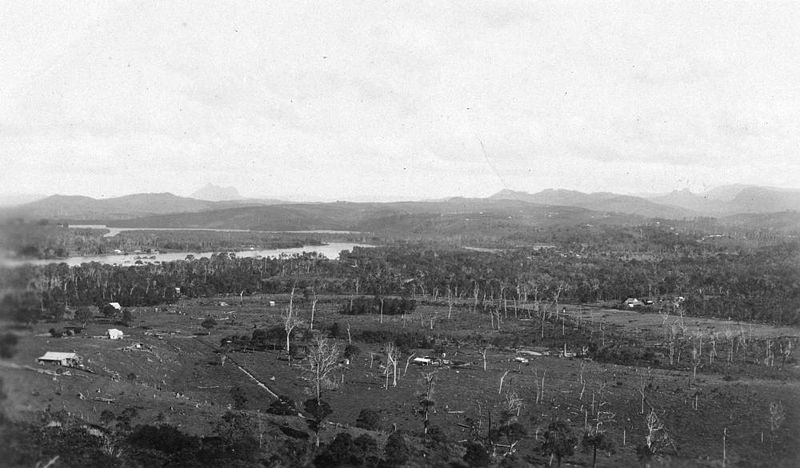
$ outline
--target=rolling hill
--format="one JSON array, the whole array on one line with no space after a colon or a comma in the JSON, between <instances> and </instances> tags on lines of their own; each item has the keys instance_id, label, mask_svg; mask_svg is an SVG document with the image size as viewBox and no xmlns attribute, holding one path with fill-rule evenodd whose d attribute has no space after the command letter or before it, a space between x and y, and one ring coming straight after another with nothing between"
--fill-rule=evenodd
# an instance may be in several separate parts
<instances>
[{"instance_id":1,"label":"rolling hill","mask_svg":"<svg viewBox=\"0 0 800 468\"><path fill-rule=\"evenodd\" d=\"M800 210L800 190L795 190L779 189L763 187L748 187L741 190L729 203L734 207L732 211L735 213L767 213L791 210L797 211Z\"/></svg>"},{"instance_id":2,"label":"rolling hill","mask_svg":"<svg viewBox=\"0 0 800 468\"><path fill-rule=\"evenodd\" d=\"M229 228L274 231L295 230L335 230L419 234L429 231L439 233L455 234L466 231L487 230L489 226L514 226L571 225L591 223L618 223L625 224L642 220L638 217L625 216L612 216L578 207L554 207L513 200L456 198L445 201L431 202L361 203L339 202L240 207L199 212L151 216L124 221L116 221L111 224L120 227L142 227L165 228L169 227L216 228Z\"/></svg>"},{"instance_id":3,"label":"rolling hill","mask_svg":"<svg viewBox=\"0 0 800 468\"><path fill-rule=\"evenodd\" d=\"M587 194L580 191L547 189L534 194L516 191L504 190L489 197L495 199L517 200L547 205L579 207L598 212L627 214L652 218L679 219L697 216L696 212L682 207L665 205L653 202L640 197L603 192Z\"/></svg>"},{"instance_id":4,"label":"rolling hill","mask_svg":"<svg viewBox=\"0 0 800 468\"><path fill-rule=\"evenodd\" d=\"M497 199L512 199L550 205L574 206L602 212L612 212L636 215L652 218L681 219L701 216L718 217L744 213L776 213L789 210L800 210L800 190L752 186L738 184L719 187L702 194L695 194L688 190L674 191L668 194L643 197L601 192L587 194L579 191L549 189L533 194L508 190L501 191L490 197Z\"/></svg>"},{"instance_id":5,"label":"rolling hill","mask_svg":"<svg viewBox=\"0 0 800 468\"><path fill-rule=\"evenodd\" d=\"M119 220L166 213L195 212L240 205L245 202L213 202L177 196L170 193L145 193L105 199L98 199L82 196L75 196L55 195L0 211L0 216L5 218L14 217L20 217L33 220L38 219L65 220L72 221Z\"/></svg>"}]
</instances>

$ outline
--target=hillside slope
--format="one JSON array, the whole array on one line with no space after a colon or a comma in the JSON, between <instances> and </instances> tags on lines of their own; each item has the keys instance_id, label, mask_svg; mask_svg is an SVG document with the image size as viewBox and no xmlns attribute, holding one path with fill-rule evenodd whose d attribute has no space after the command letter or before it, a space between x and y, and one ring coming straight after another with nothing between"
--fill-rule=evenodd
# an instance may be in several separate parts
<instances>
[{"instance_id":1,"label":"hillside slope","mask_svg":"<svg viewBox=\"0 0 800 468\"><path fill-rule=\"evenodd\" d=\"M75 196L55 195L36 201L0 211L0 216L5 218L14 217L21 217L27 219L43 219L76 221L93 220L113 220L128 219L151 215L184 212L196 212L233 206L240 206L246 202L231 201L225 202L214 202L184 197L180 197L170 193L144 193L104 199L98 199L82 196Z\"/></svg>"},{"instance_id":2,"label":"hillside slope","mask_svg":"<svg viewBox=\"0 0 800 468\"><path fill-rule=\"evenodd\" d=\"M549 205L580 207L594 211L610 213L618 213L655 218L678 219L697 216L696 212L681 207L664 205L650 201L640 197L603 192L587 194L580 191L547 189L534 194L516 191L504 190L491 196L492 199L509 199Z\"/></svg>"}]
</instances>

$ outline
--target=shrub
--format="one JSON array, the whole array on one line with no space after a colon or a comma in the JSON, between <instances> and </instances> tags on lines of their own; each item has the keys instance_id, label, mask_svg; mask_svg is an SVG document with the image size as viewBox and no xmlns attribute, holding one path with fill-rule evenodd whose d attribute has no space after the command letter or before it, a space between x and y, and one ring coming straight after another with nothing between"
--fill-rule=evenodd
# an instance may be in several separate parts
<instances>
[{"instance_id":1,"label":"shrub","mask_svg":"<svg viewBox=\"0 0 800 468\"><path fill-rule=\"evenodd\" d=\"M400 465L406 462L410 456L410 450L403 435L398 432L393 432L388 438L384 450L384 457L387 464L392 465Z\"/></svg>"},{"instance_id":2,"label":"shrub","mask_svg":"<svg viewBox=\"0 0 800 468\"><path fill-rule=\"evenodd\" d=\"M350 359L360 354L361 350L358 346L352 344L348 344L345 348L343 354L344 358L349 359Z\"/></svg>"},{"instance_id":3,"label":"shrub","mask_svg":"<svg viewBox=\"0 0 800 468\"><path fill-rule=\"evenodd\" d=\"M354 444L352 438L349 433L339 433L328 445L314 460L315 466L356 466L360 464L360 460L357 456Z\"/></svg>"},{"instance_id":4,"label":"shrub","mask_svg":"<svg viewBox=\"0 0 800 468\"><path fill-rule=\"evenodd\" d=\"M279 398L271 403L267 409L267 413L277 415L297 415L298 411L294 401L288 397L284 396L279 396Z\"/></svg>"},{"instance_id":5,"label":"shrub","mask_svg":"<svg viewBox=\"0 0 800 468\"><path fill-rule=\"evenodd\" d=\"M16 352L16 346L18 342L18 337L10 332L0 336L0 358L9 358L13 357Z\"/></svg>"},{"instance_id":6,"label":"shrub","mask_svg":"<svg viewBox=\"0 0 800 468\"><path fill-rule=\"evenodd\" d=\"M430 426L428 429L427 436L433 443L438 445L446 443L448 439L445 432L438 426Z\"/></svg>"},{"instance_id":7,"label":"shrub","mask_svg":"<svg viewBox=\"0 0 800 468\"><path fill-rule=\"evenodd\" d=\"M233 401L233 408L238 410L243 409L248 400L247 396L241 387L235 385L230 391L231 397Z\"/></svg>"},{"instance_id":8,"label":"shrub","mask_svg":"<svg viewBox=\"0 0 800 468\"><path fill-rule=\"evenodd\" d=\"M370 466L374 466L378 464L378 443L374 438L366 434L362 434L353 441L354 448L354 452L362 465Z\"/></svg>"},{"instance_id":9,"label":"shrub","mask_svg":"<svg viewBox=\"0 0 800 468\"><path fill-rule=\"evenodd\" d=\"M557 466L561 466L562 457L571 456L574 452L574 448L577 443L577 438L573 433L568 424L562 420L556 420L549 425L547 430L544 435L544 441L542 449L546 455L554 455L557 461Z\"/></svg>"},{"instance_id":10,"label":"shrub","mask_svg":"<svg viewBox=\"0 0 800 468\"><path fill-rule=\"evenodd\" d=\"M210 329L216 326L217 324L216 320L211 317L209 317L202 322L201 325L203 328Z\"/></svg>"},{"instance_id":11,"label":"shrub","mask_svg":"<svg viewBox=\"0 0 800 468\"><path fill-rule=\"evenodd\" d=\"M185 434L179 430L171 426L165 425L154 426L150 425L139 426L132 432L128 438L128 442L135 446L142 448L156 450L169 454L177 453L182 451L195 449L199 447L200 441L197 437Z\"/></svg>"},{"instance_id":12,"label":"shrub","mask_svg":"<svg viewBox=\"0 0 800 468\"><path fill-rule=\"evenodd\" d=\"M361 410L357 418L356 423L356 427L368 430L376 431L380 431L382 427L382 423L380 413L372 409L366 408Z\"/></svg>"},{"instance_id":13,"label":"shrub","mask_svg":"<svg viewBox=\"0 0 800 468\"><path fill-rule=\"evenodd\" d=\"M489 465L490 459L489 454L485 447L480 443L475 441L471 441L466 443L466 452L463 459L470 467L484 467Z\"/></svg>"},{"instance_id":14,"label":"shrub","mask_svg":"<svg viewBox=\"0 0 800 468\"><path fill-rule=\"evenodd\" d=\"M100 423L105 426L109 424L116 419L116 415L111 411L107 409L106 409L101 412L100 417Z\"/></svg>"}]
</instances>

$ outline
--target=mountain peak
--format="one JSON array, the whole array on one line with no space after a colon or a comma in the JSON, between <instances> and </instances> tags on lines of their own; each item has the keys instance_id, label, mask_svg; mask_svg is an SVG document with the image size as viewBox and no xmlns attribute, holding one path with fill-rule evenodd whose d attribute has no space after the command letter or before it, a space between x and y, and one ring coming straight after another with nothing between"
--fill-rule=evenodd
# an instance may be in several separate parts
<instances>
[{"instance_id":1,"label":"mountain peak","mask_svg":"<svg viewBox=\"0 0 800 468\"><path fill-rule=\"evenodd\" d=\"M231 186L224 187L209 183L193 193L191 196L196 199L211 201L219 201L240 200L242 198L237 189Z\"/></svg>"}]
</instances>

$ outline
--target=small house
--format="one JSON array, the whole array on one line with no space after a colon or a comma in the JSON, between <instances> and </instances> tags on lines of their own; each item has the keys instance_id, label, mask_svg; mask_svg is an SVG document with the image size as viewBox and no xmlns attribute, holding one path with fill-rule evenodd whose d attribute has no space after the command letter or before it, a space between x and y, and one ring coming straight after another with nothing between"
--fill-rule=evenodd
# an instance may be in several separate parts
<instances>
[{"instance_id":1,"label":"small house","mask_svg":"<svg viewBox=\"0 0 800 468\"><path fill-rule=\"evenodd\" d=\"M37 358L37 362L42 365L47 364L54 364L69 367L75 367L81 364L82 360L76 353L66 352L46 352L42 357Z\"/></svg>"},{"instance_id":2,"label":"small house","mask_svg":"<svg viewBox=\"0 0 800 468\"><path fill-rule=\"evenodd\" d=\"M274 307L276 306L276 302L271 300L269 302L269 307Z\"/></svg>"},{"instance_id":3,"label":"small house","mask_svg":"<svg viewBox=\"0 0 800 468\"><path fill-rule=\"evenodd\" d=\"M112 340L118 340L123 338L125 334L121 331L117 329L108 329L107 332L107 337Z\"/></svg>"}]
</instances>

